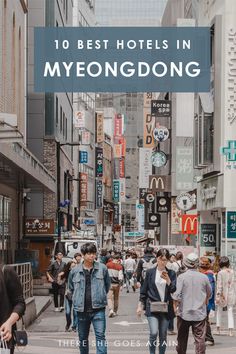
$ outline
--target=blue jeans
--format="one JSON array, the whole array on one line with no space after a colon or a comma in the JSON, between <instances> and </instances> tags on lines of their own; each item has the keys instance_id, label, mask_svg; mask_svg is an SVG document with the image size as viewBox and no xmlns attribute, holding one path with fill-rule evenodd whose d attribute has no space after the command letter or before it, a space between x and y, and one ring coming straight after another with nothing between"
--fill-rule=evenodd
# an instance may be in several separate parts
<instances>
[{"instance_id":1,"label":"blue jeans","mask_svg":"<svg viewBox=\"0 0 236 354\"><path fill-rule=\"evenodd\" d=\"M166 315L167 314L155 314L157 315L152 315L147 317L149 325L150 334L149 339L149 348L150 354L155 354L156 352L156 348L159 347L159 354L164 354L166 350L167 336L167 331L169 323L169 321ZM159 335L159 342L157 339L158 333Z\"/></svg>"},{"instance_id":2,"label":"blue jeans","mask_svg":"<svg viewBox=\"0 0 236 354\"><path fill-rule=\"evenodd\" d=\"M68 329L70 326L72 321L71 320L71 314L73 305L71 300L70 302L65 296L65 310L66 318L66 322ZM77 328L78 324L78 318L77 313L73 308L73 322L72 326L73 328Z\"/></svg>"},{"instance_id":3,"label":"blue jeans","mask_svg":"<svg viewBox=\"0 0 236 354\"><path fill-rule=\"evenodd\" d=\"M80 313L78 311L78 332L79 336L80 354L89 354L89 342L88 340L91 322L93 326L96 339L96 354L107 354L107 343L105 337L106 324L105 309L92 313L84 313L86 312Z\"/></svg>"}]
</instances>

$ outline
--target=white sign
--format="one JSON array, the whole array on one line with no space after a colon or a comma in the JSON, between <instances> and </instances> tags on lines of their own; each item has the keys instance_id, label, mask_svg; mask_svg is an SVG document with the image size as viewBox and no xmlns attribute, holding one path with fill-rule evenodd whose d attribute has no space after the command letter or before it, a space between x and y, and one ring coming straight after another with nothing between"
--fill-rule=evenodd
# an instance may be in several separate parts
<instances>
[{"instance_id":1,"label":"white sign","mask_svg":"<svg viewBox=\"0 0 236 354\"><path fill-rule=\"evenodd\" d=\"M162 126L158 126L160 127L155 128L153 132L154 139L158 141L158 142L162 142L167 140L169 136L169 131L166 127Z\"/></svg>"},{"instance_id":2,"label":"white sign","mask_svg":"<svg viewBox=\"0 0 236 354\"><path fill-rule=\"evenodd\" d=\"M82 134L82 145L89 145L91 141L91 133L88 131L83 131Z\"/></svg>"},{"instance_id":3,"label":"white sign","mask_svg":"<svg viewBox=\"0 0 236 354\"><path fill-rule=\"evenodd\" d=\"M188 193L181 193L178 197L177 195L176 201L177 207L181 210L186 211L191 209L193 205L193 201L192 196Z\"/></svg>"},{"instance_id":4,"label":"white sign","mask_svg":"<svg viewBox=\"0 0 236 354\"><path fill-rule=\"evenodd\" d=\"M140 232L144 232L144 204L139 204L138 200L136 203L136 219L138 223L138 231Z\"/></svg>"},{"instance_id":5,"label":"white sign","mask_svg":"<svg viewBox=\"0 0 236 354\"><path fill-rule=\"evenodd\" d=\"M85 112L83 111L76 111L75 113L74 120L74 124L75 128L82 129L85 127Z\"/></svg>"},{"instance_id":6,"label":"white sign","mask_svg":"<svg viewBox=\"0 0 236 354\"><path fill-rule=\"evenodd\" d=\"M152 149L148 148L140 148L139 151L139 188L149 188L149 176L152 175L152 164L151 160L152 154Z\"/></svg>"},{"instance_id":7,"label":"white sign","mask_svg":"<svg viewBox=\"0 0 236 354\"><path fill-rule=\"evenodd\" d=\"M120 202L126 202L126 182L125 178L121 178L120 181Z\"/></svg>"},{"instance_id":8,"label":"white sign","mask_svg":"<svg viewBox=\"0 0 236 354\"><path fill-rule=\"evenodd\" d=\"M177 147L176 150L176 189L182 191L189 191L193 189L193 147Z\"/></svg>"},{"instance_id":9,"label":"white sign","mask_svg":"<svg viewBox=\"0 0 236 354\"><path fill-rule=\"evenodd\" d=\"M177 199L173 198L171 200L171 234L179 234L181 229L181 218L182 212L177 208L176 204L176 200Z\"/></svg>"}]
</instances>

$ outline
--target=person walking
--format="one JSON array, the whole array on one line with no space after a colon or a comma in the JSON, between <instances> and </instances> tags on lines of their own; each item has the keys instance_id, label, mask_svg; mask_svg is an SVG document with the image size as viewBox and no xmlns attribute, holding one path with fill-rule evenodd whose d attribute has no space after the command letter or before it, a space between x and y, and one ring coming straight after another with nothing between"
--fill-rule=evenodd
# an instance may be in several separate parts
<instances>
[{"instance_id":1,"label":"person walking","mask_svg":"<svg viewBox=\"0 0 236 354\"><path fill-rule=\"evenodd\" d=\"M136 264L135 260L131 257L131 254L127 254L127 258L124 262L124 267L126 283L126 292L129 293L130 280L132 277L136 269Z\"/></svg>"},{"instance_id":2,"label":"person walking","mask_svg":"<svg viewBox=\"0 0 236 354\"><path fill-rule=\"evenodd\" d=\"M234 322L233 307L235 303L236 298L235 294L234 273L233 269L230 268L230 263L229 258L224 256L220 258L219 264L220 270L217 276L216 304L217 306L216 321L217 331L220 335L220 329L222 321L222 317L223 311L227 311L228 319L228 323L229 335L233 337Z\"/></svg>"},{"instance_id":3,"label":"person walking","mask_svg":"<svg viewBox=\"0 0 236 354\"><path fill-rule=\"evenodd\" d=\"M48 281L52 284L52 289L55 309L53 310L56 312L63 311L64 309L64 298L66 285L65 284L65 279L62 280L60 276L63 274L64 268L66 264L62 260L63 256L63 252L58 252L56 255L56 260L50 264L50 265L47 272L46 273ZM58 304L58 297L60 298L60 302Z\"/></svg>"},{"instance_id":4,"label":"person walking","mask_svg":"<svg viewBox=\"0 0 236 354\"><path fill-rule=\"evenodd\" d=\"M207 305L208 301L211 297L212 292L210 283L207 276L197 271L199 263L198 255L191 253L184 259L183 264L187 269L184 273L179 275L177 279L177 290L172 296L175 301L175 305L177 308L177 327L178 331L177 340L178 343L176 349L178 354L187 354L187 348L189 332L189 328L192 327L192 331L195 342L195 350L196 354L205 354L206 348L205 342L206 330Z\"/></svg>"},{"instance_id":5,"label":"person walking","mask_svg":"<svg viewBox=\"0 0 236 354\"><path fill-rule=\"evenodd\" d=\"M15 353L14 352L14 346L13 333L16 328L16 323L24 314L26 307L23 295L23 290L18 276L15 271L13 267L0 265L0 300L0 332L2 336L2 340L6 341L6 342L11 354Z\"/></svg>"},{"instance_id":6,"label":"person walking","mask_svg":"<svg viewBox=\"0 0 236 354\"><path fill-rule=\"evenodd\" d=\"M79 349L81 354L89 354L89 342L88 340L91 323L93 325L96 341L96 354L107 354L107 345L105 336L106 324L105 310L107 303L107 297L110 287L110 278L107 267L102 263L95 261L97 252L96 246L93 242L88 242L81 246L81 251L83 258L83 262L76 267L72 269L69 275L69 289L73 295L72 296L72 300L74 308L77 313L78 317Z\"/></svg>"},{"instance_id":7,"label":"person walking","mask_svg":"<svg viewBox=\"0 0 236 354\"><path fill-rule=\"evenodd\" d=\"M207 316L206 321L207 325L206 332L206 337L205 339L206 345L214 345L214 339L212 333L209 319L209 315L211 311L215 311L215 278L214 273L211 269L211 260L207 257L201 257L200 260L199 271L203 274L207 275L208 278L211 285L212 293L212 295L208 302L207 307Z\"/></svg>"},{"instance_id":8,"label":"person walking","mask_svg":"<svg viewBox=\"0 0 236 354\"><path fill-rule=\"evenodd\" d=\"M143 285L147 270L151 268L156 266L156 258L153 252L153 248L149 246L147 246L144 251L144 256L138 262L137 268L136 271L137 282L139 282Z\"/></svg>"},{"instance_id":9,"label":"person walking","mask_svg":"<svg viewBox=\"0 0 236 354\"><path fill-rule=\"evenodd\" d=\"M168 250L163 248L156 253L157 262L155 268L148 269L146 275L145 279L140 291L140 299L137 310L137 315L141 316L144 309L148 320L150 334L149 341L149 350L150 354L156 354L156 347L159 346L159 354L163 354L166 352L167 336L167 332L169 321L172 317L174 317L171 294L175 292L176 288L176 277L175 272L166 268L166 265L170 256ZM159 333L159 342L156 340Z\"/></svg>"},{"instance_id":10,"label":"person walking","mask_svg":"<svg viewBox=\"0 0 236 354\"><path fill-rule=\"evenodd\" d=\"M74 254L74 260L77 266L78 265L81 263L82 258L82 254L79 252L78 252Z\"/></svg>"},{"instance_id":11,"label":"person walking","mask_svg":"<svg viewBox=\"0 0 236 354\"><path fill-rule=\"evenodd\" d=\"M117 315L119 303L119 299L120 291L123 281L123 268L121 264L119 264L119 262L120 258L118 254L112 257L112 259L110 259L106 265L108 270L111 282L111 286L108 295L108 299L109 317L113 317Z\"/></svg>"}]
</instances>

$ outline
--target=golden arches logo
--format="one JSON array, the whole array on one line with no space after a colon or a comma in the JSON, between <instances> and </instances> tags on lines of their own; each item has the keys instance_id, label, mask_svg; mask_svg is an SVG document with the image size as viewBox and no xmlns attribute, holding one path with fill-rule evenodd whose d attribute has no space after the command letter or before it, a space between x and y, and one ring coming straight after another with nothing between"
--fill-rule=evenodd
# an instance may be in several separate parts
<instances>
[{"instance_id":1,"label":"golden arches logo","mask_svg":"<svg viewBox=\"0 0 236 354\"><path fill-rule=\"evenodd\" d=\"M188 228L187 229L189 223L190 225L190 230L193 231L194 231L195 221L197 224L198 220L197 217L191 218L192 217L187 217L183 226L183 231L186 232Z\"/></svg>"},{"instance_id":2,"label":"golden arches logo","mask_svg":"<svg viewBox=\"0 0 236 354\"><path fill-rule=\"evenodd\" d=\"M159 182L161 186L160 190L161 189L164 190L165 188L164 182L162 178L163 177L157 177L159 178L153 177L150 182L150 189L153 189L153 185L155 181L155 189L159 189Z\"/></svg>"}]
</instances>

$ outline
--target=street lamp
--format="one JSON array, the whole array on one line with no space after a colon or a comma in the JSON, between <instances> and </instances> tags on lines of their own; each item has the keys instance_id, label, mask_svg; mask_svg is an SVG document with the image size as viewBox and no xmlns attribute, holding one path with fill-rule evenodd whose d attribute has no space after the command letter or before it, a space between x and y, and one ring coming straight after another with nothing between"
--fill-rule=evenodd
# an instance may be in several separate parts
<instances>
[{"instance_id":1,"label":"street lamp","mask_svg":"<svg viewBox=\"0 0 236 354\"><path fill-rule=\"evenodd\" d=\"M61 147L64 146L80 146L80 143L75 143L71 142L65 143L61 143L58 141L56 141L56 151L57 169L57 216L58 234L58 241L61 241L61 215L60 211L61 205L60 206L61 192L61 176L60 157Z\"/></svg>"}]
</instances>

